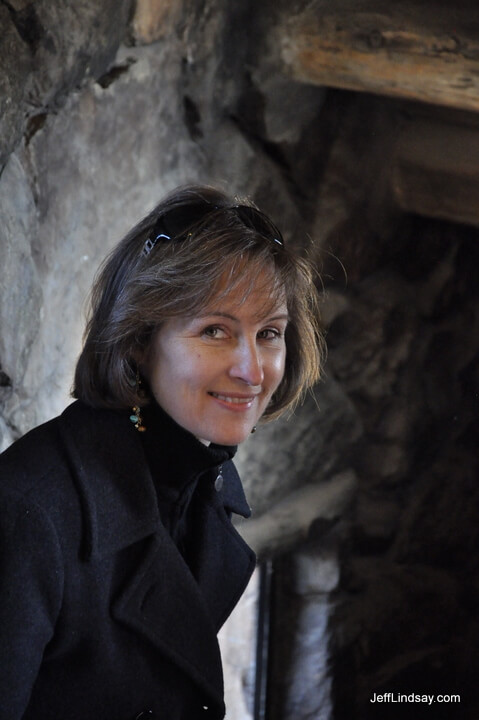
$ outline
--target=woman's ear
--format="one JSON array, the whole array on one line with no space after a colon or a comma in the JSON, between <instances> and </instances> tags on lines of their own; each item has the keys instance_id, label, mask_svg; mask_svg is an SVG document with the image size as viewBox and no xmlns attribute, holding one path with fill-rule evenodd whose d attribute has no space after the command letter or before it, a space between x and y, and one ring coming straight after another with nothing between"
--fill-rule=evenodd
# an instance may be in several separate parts
<instances>
[{"instance_id":1,"label":"woman's ear","mask_svg":"<svg viewBox=\"0 0 479 720\"><path fill-rule=\"evenodd\" d=\"M141 346L137 346L134 351L133 357L133 361L135 364L141 378L145 380L148 385L149 382L154 355L154 343L157 333L153 331L145 343Z\"/></svg>"},{"instance_id":2,"label":"woman's ear","mask_svg":"<svg viewBox=\"0 0 479 720\"><path fill-rule=\"evenodd\" d=\"M147 347L141 348L136 348L132 355L130 363L136 377L141 379L143 378L147 379L148 375L148 371L149 361L148 363L150 345L145 346Z\"/></svg>"}]
</instances>

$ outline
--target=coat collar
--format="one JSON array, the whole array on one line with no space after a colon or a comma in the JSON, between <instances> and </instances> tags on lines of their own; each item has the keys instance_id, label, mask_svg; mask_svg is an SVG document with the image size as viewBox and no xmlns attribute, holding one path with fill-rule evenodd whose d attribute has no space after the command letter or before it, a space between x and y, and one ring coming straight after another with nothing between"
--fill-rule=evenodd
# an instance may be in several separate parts
<instances>
[{"instance_id":1,"label":"coat collar","mask_svg":"<svg viewBox=\"0 0 479 720\"><path fill-rule=\"evenodd\" d=\"M140 434L140 439L145 451L148 465L160 490L165 489L178 493L200 475L208 470L216 470L223 464L232 459L236 451L236 446L221 446L212 444L207 446L178 424L156 403L151 402L142 412L143 422L147 430Z\"/></svg>"},{"instance_id":2,"label":"coat collar","mask_svg":"<svg viewBox=\"0 0 479 720\"><path fill-rule=\"evenodd\" d=\"M146 459L140 435L129 420L128 411L96 409L77 401L68 407L60 417L60 430L81 499L85 518L85 531L83 551L86 559L98 557L115 552L156 531L160 523L156 491ZM180 437L175 450L178 466L184 471L186 461L195 474L232 455L232 450L219 447L207 448L163 413L163 426L169 442L164 444L168 454L173 447L172 436ZM228 510L247 517L251 514L238 475L231 463L227 463L226 483L216 497Z\"/></svg>"}]
</instances>

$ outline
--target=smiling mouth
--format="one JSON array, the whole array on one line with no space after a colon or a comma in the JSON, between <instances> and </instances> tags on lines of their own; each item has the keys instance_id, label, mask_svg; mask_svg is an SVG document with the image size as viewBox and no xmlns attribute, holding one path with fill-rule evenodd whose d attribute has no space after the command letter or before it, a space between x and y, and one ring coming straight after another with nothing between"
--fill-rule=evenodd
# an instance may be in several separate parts
<instances>
[{"instance_id":1,"label":"smiling mouth","mask_svg":"<svg viewBox=\"0 0 479 720\"><path fill-rule=\"evenodd\" d=\"M208 393L213 397L218 399L224 402L228 402L228 403L240 405L250 404L255 398L255 396L241 397L234 397L220 394L213 392Z\"/></svg>"}]
</instances>

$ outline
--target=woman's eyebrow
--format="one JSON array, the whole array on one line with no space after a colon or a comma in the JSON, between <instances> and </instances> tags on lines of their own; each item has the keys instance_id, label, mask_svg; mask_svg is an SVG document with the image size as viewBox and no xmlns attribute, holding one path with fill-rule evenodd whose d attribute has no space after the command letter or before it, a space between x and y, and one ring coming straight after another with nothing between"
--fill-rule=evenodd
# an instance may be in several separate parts
<instances>
[{"instance_id":1,"label":"woman's eyebrow","mask_svg":"<svg viewBox=\"0 0 479 720\"><path fill-rule=\"evenodd\" d=\"M204 313L201 317L203 318L210 317L223 317L231 320L235 322L240 322L240 319L233 315L232 314L220 311L213 311ZM286 313L282 313L277 315L271 316L263 316L258 319L266 321L271 321L282 320L289 321L289 315Z\"/></svg>"},{"instance_id":2,"label":"woman's eyebrow","mask_svg":"<svg viewBox=\"0 0 479 720\"><path fill-rule=\"evenodd\" d=\"M263 319L270 321L282 320L289 321L289 316L287 313L283 313L271 317L267 316Z\"/></svg>"},{"instance_id":3,"label":"woman's eyebrow","mask_svg":"<svg viewBox=\"0 0 479 720\"><path fill-rule=\"evenodd\" d=\"M211 310L213 311L208 311L202 314L201 318L212 317L222 317L233 320L234 321L239 322L239 319L233 315L232 314L219 311Z\"/></svg>"}]
</instances>

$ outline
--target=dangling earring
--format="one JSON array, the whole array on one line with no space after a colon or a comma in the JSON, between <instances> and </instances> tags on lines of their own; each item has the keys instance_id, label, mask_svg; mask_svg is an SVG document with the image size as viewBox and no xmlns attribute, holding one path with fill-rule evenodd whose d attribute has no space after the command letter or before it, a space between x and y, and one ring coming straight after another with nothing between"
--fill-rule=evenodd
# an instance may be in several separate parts
<instances>
[{"instance_id":1,"label":"dangling earring","mask_svg":"<svg viewBox=\"0 0 479 720\"><path fill-rule=\"evenodd\" d=\"M133 406L132 410L134 414L130 415L130 420L134 425L136 429L140 432L146 431L146 427L142 425L141 409L137 406Z\"/></svg>"},{"instance_id":2,"label":"dangling earring","mask_svg":"<svg viewBox=\"0 0 479 720\"><path fill-rule=\"evenodd\" d=\"M146 431L146 427L142 424L143 422L141 415L141 408L135 404L132 409L132 415L130 415L130 420L134 425L136 429L140 432ZM138 370L136 372L136 394L139 395L141 384L141 379Z\"/></svg>"},{"instance_id":3,"label":"dangling earring","mask_svg":"<svg viewBox=\"0 0 479 720\"><path fill-rule=\"evenodd\" d=\"M256 431L257 427L255 424L251 430L251 434L254 434Z\"/></svg>"}]
</instances>

